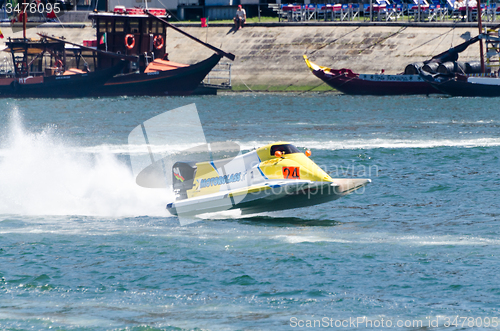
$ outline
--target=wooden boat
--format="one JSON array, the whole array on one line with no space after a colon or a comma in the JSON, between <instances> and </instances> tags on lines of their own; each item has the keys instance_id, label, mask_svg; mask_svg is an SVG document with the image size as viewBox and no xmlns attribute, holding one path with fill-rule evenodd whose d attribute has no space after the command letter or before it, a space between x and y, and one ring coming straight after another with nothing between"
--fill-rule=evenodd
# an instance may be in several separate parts
<instances>
[{"instance_id":1,"label":"wooden boat","mask_svg":"<svg viewBox=\"0 0 500 331\"><path fill-rule=\"evenodd\" d=\"M50 41L44 38L37 40L21 38L17 39L10 39L6 42L7 50L12 55L13 71L0 74L0 97L61 97L61 98L90 96L103 87L105 83L125 67L125 61L121 60L106 70L94 71L83 70L76 68L72 68L67 64L66 51L63 43Z\"/></svg>"},{"instance_id":2,"label":"wooden boat","mask_svg":"<svg viewBox=\"0 0 500 331\"><path fill-rule=\"evenodd\" d=\"M107 81L100 92L99 90L99 95L114 96L126 95L131 96L151 96L174 95L189 95L194 92L206 76L219 61L222 57L217 54L213 54L210 58L192 65L179 64L169 61L158 59L149 64L145 71L141 73L133 73L118 75Z\"/></svg>"},{"instance_id":3,"label":"wooden boat","mask_svg":"<svg viewBox=\"0 0 500 331\"><path fill-rule=\"evenodd\" d=\"M430 85L444 93L453 96L476 97L496 97L500 96L500 79L498 76L499 63L498 52L500 49L500 39L498 36L498 30L495 36L487 34L482 34L480 38L485 41L487 49L487 62L482 64L480 69L472 72L465 70L451 70L447 72L439 72L435 73L421 72L421 77L425 79ZM452 63L455 67L457 62Z\"/></svg>"},{"instance_id":4,"label":"wooden boat","mask_svg":"<svg viewBox=\"0 0 500 331\"><path fill-rule=\"evenodd\" d=\"M441 77L431 77L432 80L428 80L432 86L446 94L453 96L474 97L500 97L500 79L495 76L473 76L458 74L456 76L447 78Z\"/></svg>"},{"instance_id":5,"label":"wooden boat","mask_svg":"<svg viewBox=\"0 0 500 331\"><path fill-rule=\"evenodd\" d=\"M318 65L312 62L304 54L304 58L306 63L314 75L333 88L343 93L353 95L403 95L426 94L441 93L436 89L426 82L418 73L412 74L384 75L386 74L358 74L349 69L333 69Z\"/></svg>"},{"instance_id":6,"label":"wooden boat","mask_svg":"<svg viewBox=\"0 0 500 331\"><path fill-rule=\"evenodd\" d=\"M465 70L455 62L448 63L449 68L455 67L455 70L448 70L435 73L421 72L420 74L430 85L444 93L453 96L476 97L496 97L500 96L500 78L497 76L500 71L500 59L499 57L500 43L499 31L500 25L493 27L486 32L482 32L481 11L480 3L478 0L478 23L479 35L468 41L466 45L467 47L473 43L480 42L480 65L479 70ZM483 53L483 41L485 42L486 48L486 64Z\"/></svg>"},{"instance_id":7,"label":"wooden boat","mask_svg":"<svg viewBox=\"0 0 500 331\"><path fill-rule=\"evenodd\" d=\"M26 39L26 19L23 20L23 38L6 41L7 49L12 55L12 71L0 75L0 97L73 97L96 96L140 96L189 95L198 87L204 78L219 61L224 56L234 61L234 55L207 44L188 34L167 22L165 9L156 9L144 10L136 8L129 9L119 7L112 13L102 13L94 12L89 15L94 21L97 31L97 40L81 45L51 36L40 34L41 40ZM205 60L192 65L176 63L169 60L165 49L166 31L167 26L213 50L215 54ZM80 69L80 62L84 62L84 70Z\"/></svg>"},{"instance_id":8,"label":"wooden boat","mask_svg":"<svg viewBox=\"0 0 500 331\"><path fill-rule=\"evenodd\" d=\"M145 10L134 8L116 7L113 13L107 12L103 13L95 12L89 14L89 18L93 20L96 28L96 49L102 52L109 52L131 56L135 56L137 60L130 63L123 73L112 78L99 90L98 95L109 96L140 96L189 95L198 87L205 77L224 55L234 61L234 55L230 54L203 42L179 29L166 21L166 14L165 9L155 9ZM168 60L168 55L166 51L166 33L168 26L211 49L215 52L212 56L200 62L191 65L176 63ZM114 66L119 59L109 57L102 53L97 55L97 70L102 70Z\"/></svg>"},{"instance_id":9,"label":"wooden boat","mask_svg":"<svg viewBox=\"0 0 500 331\"><path fill-rule=\"evenodd\" d=\"M456 73L460 68L464 73L471 74L475 74L480 73L477 63L465 63L457 66L457 61L460 53L479 40L479 35L443 52L422 63L414 63L407 65L403 74L394 75L376 74L360 74L354 73L349 69L343 69L337 70L326 67L319 66L309 61L307 56L303 55L306 63L312 71L314 75L321 79L330 86L346 94L359 95L400 95L446 93L442 87L442 83L441 78L444 77L446 81L450 80L450 72L454 78ZM436 72L442 68L449 74L446 75L436 75Z\"/></svg>"}]
</instances>

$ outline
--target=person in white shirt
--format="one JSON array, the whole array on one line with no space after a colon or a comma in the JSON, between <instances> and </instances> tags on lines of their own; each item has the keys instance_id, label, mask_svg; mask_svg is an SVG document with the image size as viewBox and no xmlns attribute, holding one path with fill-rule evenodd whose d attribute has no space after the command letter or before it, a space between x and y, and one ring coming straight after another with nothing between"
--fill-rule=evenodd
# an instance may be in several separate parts
<instances>
[{"instance_id":1,"label":"person in white shirt","mask_svg":"<svg viewBox=\"0 0 500 331\"><path fill-rule=\"evenodd\" d=\"M246 13L245 9L242 8L242 5L238 5L238 8L236 12L236 16L234 18L235 29L238 30L242 28L246 20Z\"/></svg>"},{"instance_id":2,"label":"person in white shirt","mask_svg":"<svg viewBox=\"0 0 500 331\"><path fill-rule=\"evenodd\" d=\"M465 7L465 1L463 0L456 0L454 3L454 9L459 9L463 7Z\"/></svg>"}]
</instances>

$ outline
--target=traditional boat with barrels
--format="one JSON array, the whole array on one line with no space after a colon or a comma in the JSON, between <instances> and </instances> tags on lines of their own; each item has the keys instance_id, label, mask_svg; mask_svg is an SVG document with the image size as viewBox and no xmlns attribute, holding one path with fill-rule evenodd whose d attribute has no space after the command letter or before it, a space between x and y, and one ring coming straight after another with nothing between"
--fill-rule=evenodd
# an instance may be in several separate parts
<instances>
[{"instance_id":1,"label":"traditional boat with barrels","mask_svg":"<svg viewBox=\"0 0 500 331\"><path fill-rule=\"evenodd\" d=\"M166 21L167 17L165 9L152 9L146 10L135 8L115 7L114 12L95 12L89 14L89 18L93 20L96 30L95 48L101 52L97 53L97 70L105 70L116 65L119 59L106 56L103 52L109 52L136 57L136 61L131 61L121 74L114 77L107 82L98 94L107 96L136 95L162 96L167 95L188 95L193 93L207 75L224 55L234 61L234 55L223 51L188 34ZM216 52L212 56L200 62L193 64L177 63L169 60L166 51L166 32L169 27L206 46Z\"/></svg>"},{"instance_id":2,"label":"traditional boat with barrels","mask_svg":"<svg viewBox=\"0 0 500 331\"><path fill-rule=\"evenodd\" d=\"M39 40L28 40L22 38L6 41L7 51L12 53L13 71L3 73L0 77L0 97L59 97L63 98L74 97L84 97L94 95L96 91L103 87L105 83L115 75L121 72L125 65L125 61L119 61L111 67L104 70L94 71L89 71L67 66L64 60L64 44L48 41L43 38Z\"/></svg>"},{"instance_id":3,"label":"traditional boat with barrels","mask_svg":"<svg viewBox=\"0 0 500 331\"><path fill-rule=\"evenodd\" d=\"M235 56L203 42L168 23L165 9L130 9L118 7L114 12L94 12L89 15L95 24L97 40L85 41L83 45L70 42L61 38L40 34L40 39L27 39L24 19L23 38L14 39L10 38L6 43L8 52L12 53L12 69L0 72L0 97L65 97L106 96L144 96L188 95L193 93L207 75L223 56L233 60ZM170 61L166 52L166 32L167 26L213 50L215 54L204 60L194 64L184 64Z\"/></svg>"},{"instance_id":4,"label":"traditional boat with barrels","mask_svg":"<svg viewBox=\"0 0 500 331\"><path fill-rule=\"evenodd\" d=\"M421 75L430 85L444 93L454 96L477 97L496 97L500 96L500 59L499 55L500 49L500 24L483 31L481 19L480 4L478 1L478 23L479 35L469 40L467 46L479 41L480 48L479 61L472 64L458 62L457 60L444 63L434 72L428 72L422 71ZM483 46L486 46L486 62L484 54Z\"/></svg>"},{"instance_id":5,"label":"traditional boat with barrels","mask_svg":"<svg viewBox=\"0 0 500 331\"><path fill-rule=\"evenodd\" d=\"M468 40L433 57L427 61L408 64L403 73L394 75L378 74L358 74L349 69L342 69L338 70L320 66L313 63L304 55L306 63L316 77L321 79L330 86L346 94L359 95L403 95L422 94L447 93L437 79L434 83L430 77L438 78L443 77L449 78L455 74L474 75L481 73L481 62L457 62L460 53L479 40L479 36Z\"/></svg>"},{"instance_id":6,"label":"traditional boat with barrels","mask_svg":"<svg viewBox=\"0 0 500 331\"><path fill-rule=\"evenodd\" d=\"M81 97L93 95L98 90L103 87L105 83L115 75L121 72L125 65L125 61L121 58L104 70L91 71L85 62L82 67L82 55L79 49L74 49L69 53L64 42L50 40L46 38L36 39L26 39L26 13L23 20L23 38L9 38L5 43L7 47L4 51L10 53L12 62L4 67L0 74L0 97Z\"/></svg>"},{"instance_id":7,"label":"traditional boat with barrels","mask_svg":"<svg viewBox=\"0 0 500 331\"><path fill-rule=\"evenodd\" d=\"M382 73L378 74L361 74L355 73L350 69L334 69L318 65L312 62L304 55L305 62L315 76L322 80L331 87L343 93L353 95L404 95L440 93L440 91L434 88L418 75L422 65L418 64L414 64L407 66L404 74L388 75Z\"/></svg>"}]
</instances>

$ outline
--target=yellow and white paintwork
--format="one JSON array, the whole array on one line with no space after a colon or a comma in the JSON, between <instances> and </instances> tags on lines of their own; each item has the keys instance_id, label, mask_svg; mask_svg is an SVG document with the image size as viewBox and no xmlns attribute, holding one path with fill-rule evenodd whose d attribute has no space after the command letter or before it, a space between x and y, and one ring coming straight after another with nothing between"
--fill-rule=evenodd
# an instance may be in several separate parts
<instances>
[{"instance_id":1,"label":"yellow and white paintwork","mask_svg":"<svg viewBox=\"0 0 500 331\"><path fill-rule=\"evenodd\" d=\"M336 199L364 186L369 183L370 179L335 179L331 177L303 153L284 154L280 157L271 154L272 145L284 145L290 143L281 141L263 146L253 151L235 157L231 159L196 163L197 168L194 179L192 188L187 190L187 198L168 204L167 209L174 214L196 214L231 209L239 209L250 211L269 211L287 209L316 204ZM284 168L296 170L294 178L286 177ZM311 195L311 190L321 190L321 194ZM287 205L287 201L294 202Z\"/></svg>"},{"instance_id":2,"label":"yellow and white paintwork","mask_svg":"<svg viewBox=\"0 0 500 331\"><path fill-rule=\"evenodd\" d=\"M301 180L333 182L332 178L303 153L295 153L278 157L270 154L271 147L275 145L290 144L282 141L264 146L242 156L243 162L237 159L232 162L239 163L243 166L249 164L250 168L241 169L241 176L244 180L239 181L230 186L234 189L239 189L232 194L239 192L249 193L247 192L270 188L267 186L263 187L252 185L248 187L248 183L253 184L265 181L280 180L284 180L283 167L294 167L299 168L299 176ZM206 162L196 164L198 168L194 184L192 189L188 191L188 198L198 197L204 195L213 194L227 189L226 185L212 185L208 187L202 187L201 182L209 178L220 177L220 169L216 168L213 163ZM254 161L252 165L249 160ZM251 178L246 178L247 174Z\"/></svg>"}]
</instances>

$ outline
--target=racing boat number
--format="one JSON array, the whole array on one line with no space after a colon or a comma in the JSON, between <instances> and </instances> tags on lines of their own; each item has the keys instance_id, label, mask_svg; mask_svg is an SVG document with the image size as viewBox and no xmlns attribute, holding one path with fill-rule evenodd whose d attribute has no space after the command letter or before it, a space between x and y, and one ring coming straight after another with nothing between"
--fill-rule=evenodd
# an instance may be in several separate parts
<instances>
[{"instance_id":1,"label":"racing boat number","mask_svg":"<svg viewBox=\"0 0 500 331\"><path fill-rule=\"evenodd\" d=\"M282 170L284 179L300 179L300 168L298 167L282 167Z\"/></svg>"}]
</instances>

